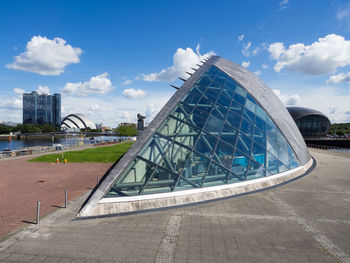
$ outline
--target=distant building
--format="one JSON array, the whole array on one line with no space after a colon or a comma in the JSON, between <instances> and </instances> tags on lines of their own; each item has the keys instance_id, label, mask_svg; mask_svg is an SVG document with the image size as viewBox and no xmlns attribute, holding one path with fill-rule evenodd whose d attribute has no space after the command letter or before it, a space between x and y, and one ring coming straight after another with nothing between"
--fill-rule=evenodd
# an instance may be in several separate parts
<instances>
[{"instance_id":1,"label":"distant building","mask_svg":"<svg viewBox=\"0 0 350 263\"><path fill-rule=\"evenodd\" d=\"M54 126L59 126L61 121L61 95L59 94L49 95L45 94L41 95L34 91L30 93L23 93L23 123L35 124L39 124L41 125L46 124L50 124Z\"/></svg>"},{"instance_id":2,"label":"distant building","mask_svg":"<svg viewBox=\"0 0 350 263\"><path fill-rule=\"evenodd\" d=\"M300 107L287 107L287 109L294 120L302 135L304 139L318 139L326 137L330 129L331 124L329 119L321 112L312 109Z\"/></svg>"},{"instance_id":3,"label":"distant building","mask_svg":"<svg viewBox=\"0 0 350 263\"><path fill-rule=\"evenodd\" d=\"M93 130L97 129L96 128L96 126L94 122L85 115L83 114L78 113L76 114L70 114L63 119L61 123L61 130L74 131L79 131L83 129L86 130L89 128Z\"/></svg>"}]
</instances>

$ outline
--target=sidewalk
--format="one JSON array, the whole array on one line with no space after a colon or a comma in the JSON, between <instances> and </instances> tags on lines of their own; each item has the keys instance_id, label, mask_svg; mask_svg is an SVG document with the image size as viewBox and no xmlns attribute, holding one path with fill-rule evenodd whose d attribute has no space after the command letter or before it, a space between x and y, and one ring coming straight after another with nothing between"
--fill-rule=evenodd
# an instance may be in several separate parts
<instances>
[{"instance_id":1,"label":"sidewalk","mask_svg":"<svg viewBox=\"0 0 350 263\"><path fill-rule=\"evenodd\" d=\"M68 209L59 209L42 219L39 227L33 225L8 238L0 244L0 262L211 262L350 262L350 190L350 156L344 156L327 151L311 151L317 162L317 166L311 173L300 179L272 189L225 200L179 208L113 217L82 220L74 220L76 214L87 195L81 197L71 203Z\"/></svg>"}]
</instances>

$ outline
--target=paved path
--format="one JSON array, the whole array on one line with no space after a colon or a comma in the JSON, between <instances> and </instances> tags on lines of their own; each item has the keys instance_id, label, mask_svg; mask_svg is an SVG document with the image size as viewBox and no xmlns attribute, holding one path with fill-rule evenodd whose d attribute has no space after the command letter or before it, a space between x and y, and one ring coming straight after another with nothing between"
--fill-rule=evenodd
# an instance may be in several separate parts
<instances>
[{"instance_id":1,"label":"paved path","mask_svg":"<svg viewBox=\"0 0 350 263\"><path fill-rule=\"evenodd\" d=\"M318 164L315 170L301 179L282 186L265 191L195 206L122 216L83 220L73 220L86 195L71 203L69 209L59 209L45 218L39 227L32 226L0 243L0 262L7 262L260 262L350 262L350 156L323 151L312 150L312 154L316 159Z\"/></svg>"},{"instance_id":2,"label":"paved path","mask_svg":"<svg viewBox=\"0 0 350 263\"><path fill-rule=\"evenodd\" d=\"M85 193L94 187L97 181L97 175L101 178L111 165L110 163L82 164L75 163L69 164L33 163L26 161L34 157L32 157L8 160L0 162L0 238L12 231L28 224L22 221L32 222L35 221L36 211L36 202L41 201L41 214L44 215L60 206L64 205L64 189L68 188L68 198L71 200Z\"/></svg>"}]
</instances>

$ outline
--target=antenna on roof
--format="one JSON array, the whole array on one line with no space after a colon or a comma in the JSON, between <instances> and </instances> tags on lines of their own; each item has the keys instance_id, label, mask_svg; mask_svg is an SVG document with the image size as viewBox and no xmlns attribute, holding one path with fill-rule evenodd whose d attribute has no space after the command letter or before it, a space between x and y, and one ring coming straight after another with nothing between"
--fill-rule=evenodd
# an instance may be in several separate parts
<instances>
[{"instance_id":1,"label":"antenna on roof","mask_svg":"<svg viewBox=\"0 0 350 263\"><path fill-rule=\"evenodd\" d=\"M178 90L179 90L179 87L173 86L175 85L170 84L170 86Z\"/></svg>"},{"instance_id":2,"label":"antenna on roof","mask_svg":"<svg viewBox=\"0 0 350 263\"><path fill-rule=\"evenodd\" d=\"M191 67L192 70L197 71L198 69L193 68Z\"/></svg>"},{"instance_id":3,"label":"antenna on roof","mask_svg":"<svg viewBox=\"0 0 350 263\"><path fill-rule=\"evenodd\" d=\"M199 67L201 67L201 65L197 64L195 64Z\"/></svg>"},{"instance_id":4,"label":"antenna on roof","mask_svg":"<svg viewBox=\"0 0 350 263\"><path fill-rule=\"evenodd\" d=\"M185 73L190 74L188 75L192 76L192 74L186 71Z\"/></svg>"},{"instance_id":5,"label":"antenna on roof","mask_svg":"<svg viewBox=\"0 0 350 263\"><path fill-rule=\"evenodd\" d=\"M187 80L180 77L177 78L185 82Z\"/></svg>"}]
</instances>

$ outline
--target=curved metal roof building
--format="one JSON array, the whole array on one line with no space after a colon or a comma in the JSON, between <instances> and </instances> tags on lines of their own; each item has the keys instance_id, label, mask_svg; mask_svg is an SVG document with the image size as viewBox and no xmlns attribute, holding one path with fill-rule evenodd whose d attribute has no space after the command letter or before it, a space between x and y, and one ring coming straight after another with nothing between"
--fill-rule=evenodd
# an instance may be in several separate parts
<instances>
[{"instance_id":1,"label":"curved metal roof building","mask_svg":"<svg viewBox=\"0 0 350 263\"><path fill-rule=\"evenodd\" d=\"M301 107L287 107L287 109L294 120L301 133L303 137L307 139L312 138L320 138L324 137L328 134L331 125L330 121L326 115L319 111L312 109Z\"/></svg>"},{"instance_id":2,"label":"curved metal roof building","mask_svg":"<svg viewBox=\"0 0 350 263\"><path fill-rule=\"evenodd\" d=\"M105 176L86 201L77 216L84 217L120 213L188 204L245 193L285 182L304 174L314 164L298 128L288 112L276 95L254 74L234 63L215 55L207 59L183 84L171 98L129 150Z\"/></svg>"},{"instance_id":3,"label":"curved metal roof building","mask_svg":"<svg viewBox=\"0 0 350 263\"><path fill-rule=\"evenodd\" d=\"M68 115L62 120L61 125L61 129L80 129L78 130L90 128L92 129L96 129L96 125L93 122L93 121L83 114L76 113L78 114L70 114Z\"/></svg>"}]
</instances>

